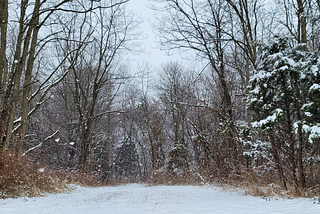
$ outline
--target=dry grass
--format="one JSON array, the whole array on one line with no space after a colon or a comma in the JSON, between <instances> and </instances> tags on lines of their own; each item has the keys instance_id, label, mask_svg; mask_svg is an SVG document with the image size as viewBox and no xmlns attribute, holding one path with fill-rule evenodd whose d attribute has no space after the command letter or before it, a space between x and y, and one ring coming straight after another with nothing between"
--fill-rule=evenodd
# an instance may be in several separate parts
<instances>
[{"instance_id":1,"label":"dry grass","mask_svg":"<svg viewBox=\"0 0 320 214\"><path fill-rule=\"evenodd\" d=\"M262 197L282 197L286 198L303 197L320 197L320 186L317 185L308 189L304 191L297 189L295 184L287 182L287 187L286 191L279 183L278 180L275 176L275 172L270 171L266 171L262 169L247 169L239 167L237 169L230 173L229 177L225 181L222 185L227 189L236 189L240 191L245 194Z\"/></svg>"},{"instance_id":2,"label":"dry grass","mask_svg":"<svg viewBox=\"0 0 320 214\"><path fill-rule=\"evenodd\" d=\"M160 169L153 172L152 175L148 181L149 184L158 185L163 185L161 184L168 185L200 185L204 183L203 179L196 169L191 165L189 165L188 168L172 170L167 168L166 166Z\"/></svg>"},{"instance_id":3,"label":"dry grass","mask_svg":"<svg viewBox=\"0 0 320 214\"><path fill-rule=\"evenodd\" d=\"M151 184L156 185L197 185L201 184L201 181L197 176L193 175L180 175L178 176L170 173L155 171L152 176L148 182Z\"/></svg>"},{"instance_id":4,"label":"dry grass","mask_svg":"<svg viewBox=\"0 0 320 214\"><path fill-rule=\"evenodd\" d=\"M194 185L211 184L217 186L221 186L224 190L229 191L229 190L241 192L242 194L249 195L266 198L275 197L291 198L298 197L320 197L320 185L317 185L310 188L305 192L297 191L294 185L288 183L288 189L284 190L278 182L278 180L275 176L275 173L270 171L266 171L262 169L247 169L239 166L227 176L218 176L218 173L213 176L209 176L205 173L200 174L200 172L194 170L184 175L177 176L176 174L172 174L165 170L159 170L153 173L152 179L150 180L150 184L180 185Z\"/></svg>"},{"instance_id":5,"label":"dry grass","mask_svg":"<svg viewBox=\"0 0 320 214\"><path fill-rule=\"evenodd\" d=\"M289 191L285 191L277 184L272 183L268 185L264 185L262 186L258 184L249 184L251 183L245 184L241 184L237 183L239 184L224 184L222 185L225 190L229 190L236 191L243 193L245 195L250 195L258 197L264 197L266 198L278 196L283 197L290 198L294 196L292 195L291 195Z\"/></svg>"},{"instance_id":6,"label":"dry grass","mask_svg":"<svg viewBox=\"0 0 320 214\"><path fill-rule=\"evenodd\" d=\"M40 166L35 162L31 162L25 157L18 158L8 151L0 154L0 198L16 197L23 196L31 197L43 195L47 193L52 193L65 192L71 189L69 184L75 184L85 186L100 186L102 183L100 177L96 175L55 169L47 169L46 167Z\"/></svg>"},{"instance_id":7,"label":"dry grass","mask_svg":"<svg viewBox=\"0 0 320 214\"><path fill-rule=\"evenodd\" d=\"M29 197L41 195L47 192L49 193L54 192L65 191L66 185L58 179L52 176L46 172L39 169L36 164L31 163L24 157L18 158L14 155L8 151L4 153L0 154L0 198L10 197L25 196L29 196Z\"/></svg>"},{"instance_id":8,"label":"dry grass","mask_svg":"<svg viewBox=\"0 0 320 214\"><path fill-rule=\"evenodd\" d=\"M93 173L82 173L78 171L72 171L61 169L49 169L50 174L52 174L57 178L65 183L69 184L73 184L81 186L93 187L97 187L102 186L102 180L100 176L100 175Z\"/></svg>"}]
</instances>

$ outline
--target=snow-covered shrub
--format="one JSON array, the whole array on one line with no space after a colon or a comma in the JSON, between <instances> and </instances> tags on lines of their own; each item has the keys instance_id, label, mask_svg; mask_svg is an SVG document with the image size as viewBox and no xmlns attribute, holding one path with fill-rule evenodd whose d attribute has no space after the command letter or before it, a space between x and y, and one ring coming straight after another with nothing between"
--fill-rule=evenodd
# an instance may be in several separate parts
<instances>
[{"instance_id":1,"label":"snow-covered shrub","mask_svg":"<svg viewBox=\"0 0 320 214\"><path fill-rule=\"evenodd\" d=\"M177 144L171 148L165 162L164 166L160 169L153 172L152 179L151 183L162 184L168 184L172 185L177 184L194 184L201 183L203 178L199 175L195 165L190 162L188 149L182 144Z\"/></svg>"},{"instance_id":2,"label":"snow-covered shrub","mask_svg":"<svg viewBox=\"0 0 320 214\"><path fill-rule=\"evenodd\" d=\"M188 150L184 145L180 144L178 144L171 148L167 159L165 165L167 172L168 172L175 175L176 176L182 176L188 174L190 165L188 159L189 154Z\"/></svg>"}]
</instances>

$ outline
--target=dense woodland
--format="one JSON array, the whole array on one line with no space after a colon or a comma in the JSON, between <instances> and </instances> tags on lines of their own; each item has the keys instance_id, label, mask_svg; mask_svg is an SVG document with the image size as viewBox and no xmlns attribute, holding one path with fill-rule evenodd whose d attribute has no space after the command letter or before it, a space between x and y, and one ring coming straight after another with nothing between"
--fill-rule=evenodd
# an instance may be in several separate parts
<instances>
[{"instance_id":1,"label":"dense woodland","mask_svg":"<svg viewBox=\"0 0 320 214\"><path fill-rule=\"evenodd\" d=\"M188 67L178 62L169 62L158 69L145 65L134 71L125 59L126 54L139 50L139 18L126 7L127 0L90 1L86 0L13 0L0 0L1 47L0 52L0 137L1 156L18 161L24 159L40 168L92 174L99 177L103 183L149 181L162 183L187 182L242 182L277 185L283 190L293 189L298 195L306 195L320 190L320 53L320 0L153 0L153 7L158 20L154 27L159 37L159 46L162 50L189 53L196 66ZM4 178L8 168L3 157L0 162L0 191L5 188Z\"/></svg>"}]
</instances>

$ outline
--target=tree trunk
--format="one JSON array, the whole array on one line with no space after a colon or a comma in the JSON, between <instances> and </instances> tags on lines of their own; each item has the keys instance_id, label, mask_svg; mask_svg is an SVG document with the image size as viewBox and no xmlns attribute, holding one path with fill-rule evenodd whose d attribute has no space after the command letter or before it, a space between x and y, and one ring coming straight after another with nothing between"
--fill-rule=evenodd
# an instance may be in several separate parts
<instances>
[{"instance_id":1,"label":"tree trunk","mask_svg":"<svg viewBox=\"0 0 320 214\"><path fill-rule=\"evenodd\" d=\"M298 24L298 33L299 43L307 43L307 22L306 18L305 11L304 1L302 0L297 0L298 8L297 7Z\"/></svg>"},{"instance_id":2,"label":"tree trunk","mask_svg":"<svg viewBox=\"0 0 320 214\"><path fill-rule=\"evenodd\" d=\"M81 129L81 138L80 142L81 150L79 166L81 171L84 172L86 171L87 162L89 150L89 146L91 141L91 132L92 128L91 127L91 123L90 118L87 118L88 116L85 118L85 122L82 124Z\"/></svg>"},{"instance_id":3,"label":"tree trunk","mask_svg":"<svg viewBox=\"0 0 320 214\"><path fill-rule=\"evenodd\" d=\"M13 122L14 122L17 104L19 99L20 81L28 52L28 50L31 34L31 29L29 28L24 38L25 30L25 18L28 1L21 1L21 9L19 27L19 31L14 58L14 62L12 66L8 86L5 93L1 115L1 123L3 126L1 131L2 139L4 139L3 146L4 149L8 148L12 139Z\"/></svg>"},{"instance_id":4,"label":"tree trunk","mask_svg":"<svg viewBox=\"0 0 320 214\"><path fill-rule=\"evenodd\" d=\"M0 25L1 29L0 52L0 110L4 109L3 108L3 104L2 101L6 90L6 84L8 69L8 64L6 56L7 36L8 15L8 0L1 0L0 9ZM0 149L4 147L5 145L5 129L6 125L5 121L0 118Z\"/></svg>"},{"instance_id":5,"label":"tree trunk","mask_svg":"<svg viewBox=\"0 0 320 214\"><path fill-rule=\"evenodd\" d=\"M28 57L27 68L25 74L25 78L23 88L22 106L21 109L21 123L19 133L19 138L17 148L17 155L20 156L22 151L23 141L24 143L25 134L27 127L28 111L29 101L28 99L31 88L31 81L32 73L34 62L35 48L36 48L39 29L38 25L39 23L40 0L36 0L35 6L30 28L33 31L32 36L29 53Z\"/></svg>"},{"instance_id":6,"label":"tree trunk","mask_svg":"<svg viewBox=\"0 0 320 214\"><path fill-rule=\"evenodd\" d=\"M273 135L273 133L271 133L270 132L269 137L271 144L272 153L275 163L278 172L279 178L279 180L282 186L285 190L287 190L287 186L286 181L284 175L282 164L281 164L279 155L278 150L278 148L277 144Z\"/></svg>"}]
</instances>

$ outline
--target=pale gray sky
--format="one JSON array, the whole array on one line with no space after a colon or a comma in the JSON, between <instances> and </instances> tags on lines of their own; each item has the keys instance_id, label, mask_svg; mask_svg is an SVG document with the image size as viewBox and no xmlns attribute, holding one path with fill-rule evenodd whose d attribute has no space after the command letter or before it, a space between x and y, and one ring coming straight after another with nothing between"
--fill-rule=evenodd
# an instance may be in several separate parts
<instances>
[{"instance_id":1,"label":"pale gray sky","mask_svg":"<svg viewBox=\"0 0 320 214\"><path fill-rule=\"evenodd\" d=\"M136 56L131 56L130 58L134 59L135 62L140 64L143 62L148 62L150 66L155 69L159 69L161 65L166 62L173 61L182 61L182 60L179 54L176 54L168 56L168 55L165 51L161 51L157 43L158 39L151 26L156 22L154 11L150 8L150 4L154 4L154 2L147 0L130 0L127 6L127 9L132 11L143 19L143 23L139 26L139 31L141 31L143 35L142 36L146 38L140 42L142 42L142 49L144 49L144 52Z\"/></svg>"},{"instance_id":2,"label":"pale gray sky","mask_svg":"<svg viewBox=\"0 0 320 214\"><path fill-rule=\"evenodd\" d=\"M171 52L169 56L166 51L161 51L158 43L159 39L156 35L152 26L155 24L156 20L154 11L150 7L152 3L156 6L161 6L158 4L151 0L130 0L127 6L127 9L132 11L143 19L143 23L139 27L139 31L141 31L143 35L141 36L144 38L141 42L142 44L141 48L144 49L144 52L137 55L130 55L131 62L130 64L131 72L142 72L140 71L151 72L137 80L140 82L141 89L146 93L153 95L154 90L149 88L150 86L152 87L157 82L159 71L163 70L161 66L168 62L178 62L185 67L184 68L188 70L192 68L196 70L202 70L204 65L200 62L196 62L192 60L181 57L178 52ZM190 56L195 56L194 51L183 52L190 58ZM146 68L144 63L148 63L149 68L145 69Z\"/></svg>"}]
</instances>

